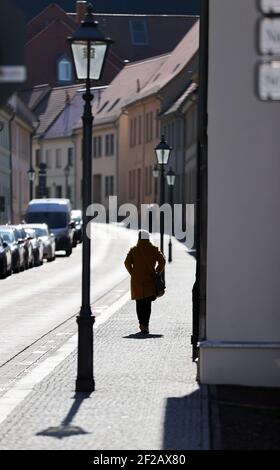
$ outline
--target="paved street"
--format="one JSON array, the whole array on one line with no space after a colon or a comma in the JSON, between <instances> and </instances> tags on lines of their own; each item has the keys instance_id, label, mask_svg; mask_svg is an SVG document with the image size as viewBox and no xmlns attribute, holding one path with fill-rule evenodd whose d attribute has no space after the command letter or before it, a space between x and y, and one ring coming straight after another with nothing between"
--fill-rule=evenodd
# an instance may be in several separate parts
<instances>
[{"instance_id":1,"label":"paved street","mask_svg":"<svg viewBox=\"0 0 280 470\"><path fill-rule=\"evenodd\" d=\"M153 304L150 337L139 335L134 303L126 300L123 305L116 304L116 311L105 310L98 318L95 330L95 369L96 391L89 397L74 392L76 372L76 335L70 336L60 349L47 357L27 374L20 377L0 399L0 449L7 449L205 449L209 448L208 400L206 390L196 383L196 368L191 359L191 291L194 278L195 260L180 243L174 241L174 262L167 266L166 275L168 289L166 295ZM114 241L121 244L123 250L131 233L125 241ZM114 256L122 258L123 253Z\"/></svg>"},{"instance_id":2,"label":"paved street","mask_svg":"<svg viewBox=\"0 0 280 470\"><path fill-rule=\"evenodd\" d=\"M56 262L50 263L44 262L44 266L20 273L0 282L1 295L0 314L0 366L54 328L66 320L74 316L78 313L81 301L81 260L82 246L78 245L71 257L67 258L62 254L57 256ZM124 257L135 236L128 231L122 231L123 236L114 240L107 237L105 228L103 237L93 241L94 255L92 261L92 301L94 301L120 283L123 279L127 278L127 273L123 265Z\"/></svg>"}]
</instances>

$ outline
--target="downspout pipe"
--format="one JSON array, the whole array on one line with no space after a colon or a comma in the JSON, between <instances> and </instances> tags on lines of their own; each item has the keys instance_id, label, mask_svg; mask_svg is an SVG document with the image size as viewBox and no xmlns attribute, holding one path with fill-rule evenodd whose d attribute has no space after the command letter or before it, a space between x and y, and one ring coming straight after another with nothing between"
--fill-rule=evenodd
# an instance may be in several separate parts
<instances>
[{"instance_id":1,"label":"downspout pipe","mask_svg":"<svg viewBox=\"0 0 280 470\"><path fill-rule=\"evenodd\" d=\"M207 130L208 124L208 73L209 51L209 0L201 0L200 37L199 78L198 111L198 130L197 153L197 195L195 236L196 250L196 280L193 289L193 337L192 335L193 357L194 362L198 357L198 342L206 338L206 309L207 265L207 218L208 202L207 198L208 194L207 184L208 180L207 176L208 138Z\"/></svg>"}]
</instances>

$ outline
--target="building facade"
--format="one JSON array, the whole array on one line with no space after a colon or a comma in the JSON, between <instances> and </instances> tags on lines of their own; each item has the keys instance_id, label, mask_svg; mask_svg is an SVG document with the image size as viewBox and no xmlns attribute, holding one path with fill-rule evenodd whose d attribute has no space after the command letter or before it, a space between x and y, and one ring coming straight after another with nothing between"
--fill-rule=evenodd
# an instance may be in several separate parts
<instances>
[{"instance_id":1,"label":"building facade","mask_svg":"<svg viewBox=\"0 0 280 470\"><path fill-rule=\"evenodd\" d=\"M11 121L13 117L12 111L7 107L0 109L0 223L4 224L11 220L12 213L11 206Z\"/></svg>"},{"instance_id":2,"label":"building facade","mask_svg":"<svg viewBox=\"0 0 280 470\"><path fill-rule=\"evenodd\" d=\"M250 386L280 387L280 319L279 262L280 256L279 233L279 207L280 195L279 176L280 170L279 147L279 105L271 101L272 89L268 101L263 100L254 85L258 72L257 65L262 59L255 47L257 28L262 16L256 2L210 0L209 5L210 12L209 31L209 51L208 84L208 182L207 203L208 221L206 235L207 250L206 255L207 280L206 289L201 294L206 300L206 333L200 342L200 382L211 384L228 384ZM230 17L232 24L240 24L237 35L223 19ZM267 72L266 86L277 86Z\"/></svg>"}]
</instances>

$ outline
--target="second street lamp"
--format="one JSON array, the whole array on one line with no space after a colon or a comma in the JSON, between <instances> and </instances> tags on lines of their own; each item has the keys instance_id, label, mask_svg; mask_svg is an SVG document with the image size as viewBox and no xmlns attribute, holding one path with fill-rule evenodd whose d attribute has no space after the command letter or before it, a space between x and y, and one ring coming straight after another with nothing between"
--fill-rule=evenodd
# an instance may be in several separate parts
<instances>
[{"instance_id":1,"label":"second street lamp","mask_svg":"<svg viewBox=\"0 0 280 470\"><path fill-rule=\"evenodd\" d=\"M36 173L33 167L31 165L30 168L27 173L28 174L29 184L29 197L31 201L33 198L33 189Z\"/></svg>"},{"instance_id":2,"label":"second street lamp","mask_svg":"<svg viewBox=\"0 0 280 470\"><path fill-rule=\"evenodd\" d=\"M83 98L85 102L83 117L83 192L82 196L83 220L83 244L82 267L82 303L79 315L77 318L78 328L78 370L76 384L76 391L88 393L94 391L95 385L93 370L93 326L96 318L92 315L91 306L90 290L91 272L90 266L91 260L91 241L87 234L87 226L90 222L90 217L87 216L87 210L92 201L92 129L93 119L91 102L93 98L91 91L91 81L100 79L108 47L113 41L105 36L98 28L98 22L94 20L93 12L93 8L90 3L87 8L87 13L85 18L78 29L69 39L71 46L77 79L85 81L86 89Z\"/></svg>"},{"instance_id":3,"label":"second street lamp","mask_svg":"<svg viewBox=\"0 0 280 470\"><path fill-rule=\"evenodd\" d=\"M160 206L163 206L165 202L165 172L164 168L168 163L172 148L166 143L164 134L162 135L161 142L156 146L155 151L157 159L160 169ZM162 210L160 213L160 247L163 254L164 252L164 214Z\"/></svg>"},{"instance_id":4,"label":"second street lamp","mask_svg":"<svg viewBox=\"0 0 280 470\"><path fill-rule=\"evenodd\" d=\"M173 191L175 183L175 180L176 176L172 169L173 168L170 168L166 176L168 187L169 185L169 200L171 208L171 212L172 216L171 218L172 222L171 229L171 234L169 240L169 256L168 261L172 263L172 240L174 223L174 219L173 200Z\"/></svg>"}]
</instances>

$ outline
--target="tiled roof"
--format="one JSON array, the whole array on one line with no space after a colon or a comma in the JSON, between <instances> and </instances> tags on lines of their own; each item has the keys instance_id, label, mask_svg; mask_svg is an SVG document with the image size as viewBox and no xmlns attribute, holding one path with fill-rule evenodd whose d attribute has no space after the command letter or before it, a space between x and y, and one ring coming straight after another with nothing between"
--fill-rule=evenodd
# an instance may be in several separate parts
<instances>
[{"instance_id":1,"label":"tiled roof","mask_svg":"<svg viewBox=\"0 0 280 470\"><path fill-rule=\"evenodd\" d=\"M199 50L199 21L197 21L188 33L184 37L164 62L160 68L152 75L148 83L139 94L137 97L132 97L132 99L127 101L127 105L133 102L137 99L141 99L156 93L160 91L163 87L182 71Z\"/></svg>"},{"instance_id":2,"label":"tiled roof","mask_svg":"<svg viewBox=\"0 0 280 470\"><path fill-rule=\"evenodd\" d=\"M99 23L100 29L104 30L106 34L110 36L116 42L109 48L123 60L128 60L132 62L143 60L149 57L153 57L171 52L183 38L185 34L189 31L197 20L197 17L187 16L151 15L123 15L117 14L113 15L98 14L94 15ZM136 20L140 27L146 31L147 45L142 45L134 44L132 30L132 22Z\"/></svg>"},{"instance_id":3,"label":"tiled roof","mask_svg":"<svg viewBox=\"0 0 280 470\"><path fill-rule=\"evenodd\" d=\"M65 107L72 99L76 93L79 88L80 90L80 85L74 85L66 87L61 87L50 89L51 88L46 89L44 95L39 95L40 99L35 104L32 108L40 123L37 132L36 137L42 137L49 128L58 117ZM38 90L37 88L44 88L42 87L35 87L29 94L29 99L34 101L33 93L37 94ZM27 97L28 96L28 92L25 92Z\"/></svg>"},{"instance_id":4,"label":"tiled roof","mask_svg":"<svg viewBox=\"0 0 280 470\"><path fill-rule=\"evenodd\" d=\"M83 112L84 104L83 96L84 90L78 88L76 92L72 99L65 105L63 110L58 116L53 123L48 129L44 135L44 139L50 139L68 137L72 135L73 129L77 124L80 120ZM92 90L95 98L97 102L104 91L104 89L100 88L97 90Z\"/></svg>"},{"instance_id":5,"label":"tiled roof","mask_svg":"<svg viewBox=\"0 0 280 470\"><path fill-rule=\"evenodd\" d=\"M151 75L153 75L157 69L159 69L166 59L167 59L168 55L151 58L143 61L132 63L124 67L103 93L100 102L96 101L93 106L93 112L95 119L95 124L102 124L116 120L119 116L126 101L130 98L138 94L137 89L140 89L145 86ZM81 127L81 122L80 122L77 127Z\"/></svg>"},{"instance_id":6,"label":"tiled roof","mask_svg":"<svg viewBox=\"0 0 280 470\"><path fill-rule=\"evenodd\" d=\"M190 96L198 89L198 85L195 83L191 83L181 95L172 105L172 106L163 113L163 116L166 116L171 114L179 110L181 106L189 96Z\"/></svg>"},{"instance_id":7,"label":"tiled roof","mask_svg":"<svg viewBox=\"0 0 280 470\"><path fill-rule=\"evenodd\" d=\"M36 127L37 123L37 117L24 102L19 96L16 92L8 101L8 104L15 114L27 124L32 128Z\"/></svg>"},{"instance_id":8,"label":"tiled roof","mask_svg":"<svg viewBox=\"0 0 280 470\"><path fill-rule=\"evenodd\" d=\"M51 88L49 85L45 84L45 85L36 86L36 87L29 89L20 91L19 94L21 98L28 107L32 110L36 108L36 107L43 98L50 92Z\"/></svg>"}]
</instances>

